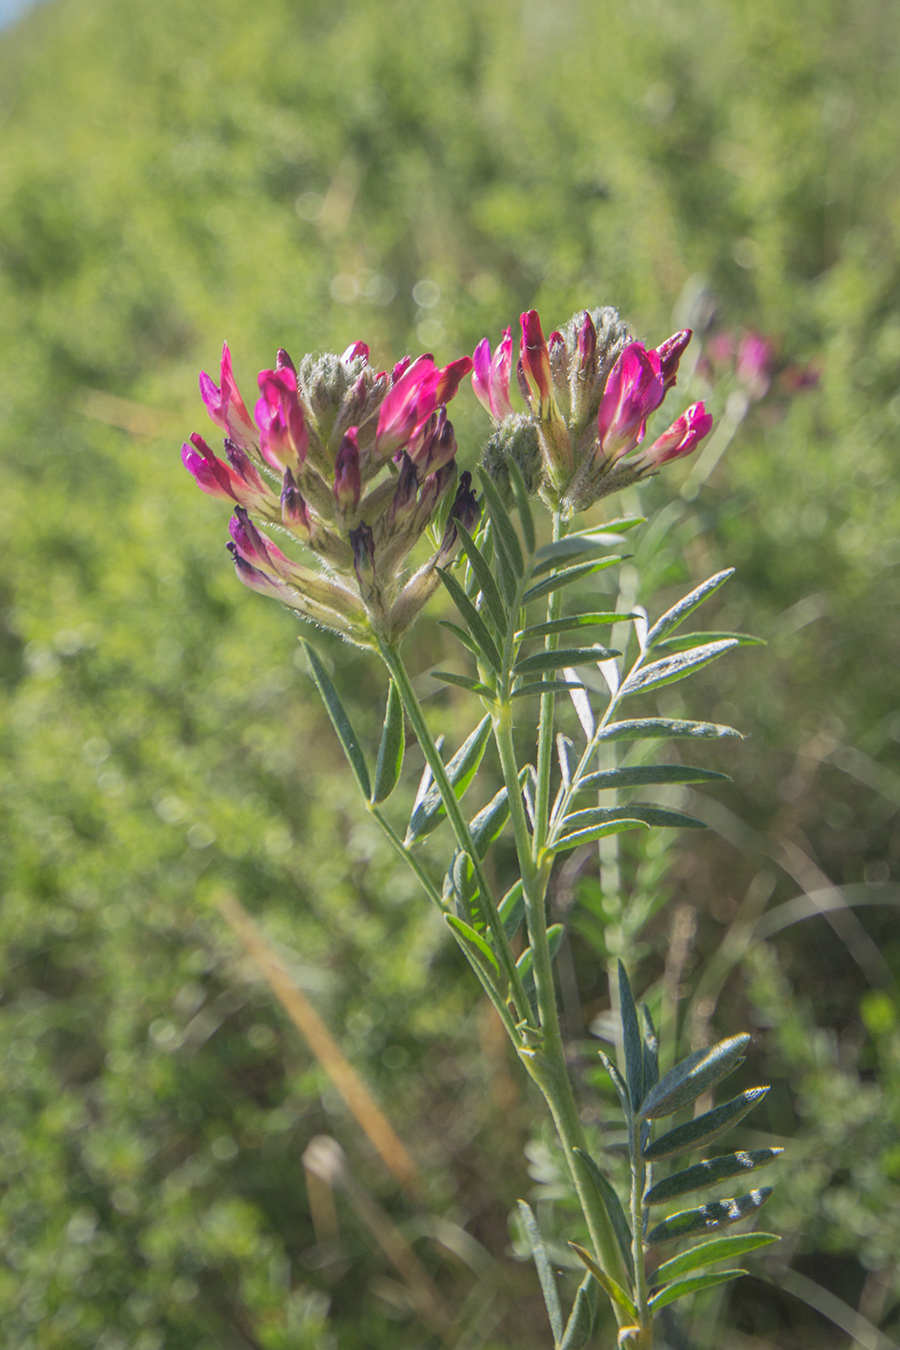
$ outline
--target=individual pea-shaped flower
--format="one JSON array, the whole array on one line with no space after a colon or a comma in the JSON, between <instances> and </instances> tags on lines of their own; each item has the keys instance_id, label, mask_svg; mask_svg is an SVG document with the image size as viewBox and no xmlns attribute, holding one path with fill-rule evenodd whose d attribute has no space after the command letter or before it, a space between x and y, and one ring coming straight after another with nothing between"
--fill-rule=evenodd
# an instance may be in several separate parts
<instances>
[{"instance_id":1,"label":"individual pea-shaped flower","mask_svg":"<svg viewBox=\"0 0 900 1350\"><path fill-rule=\"evenodd\" d=\"M538 490L550 508L569 514L588 507L599 498L649 474L674 454L639 455L648 420L676 382L679 363L692 334L687 329L674 334L655 349L634 341L614 308L607 308L577 313L561 331L554 331L545 340L537 311L528 311L521 316L522 335L517 366L518 384L528 408L525 417L511 412L509 393L510 364L501 358L510 330L493 358L486 340L476 349L473 382L476 394L498 424L484 455L484 465L503 486L507 460L515 460L530 490ZM678 454L688 453L708 430L705 413L692 419L692 435L680 435Z\"/></svg>"},{"instance_id":2,"label":"individual pea-shaped flower","mask_svg":"<svg viewBox=\"0 0 900 1350\"><path fill-rule=\"evenodd\" d=\"M198 434L183 449L183 462L204 491L234 504L230 548L239 578L252 588L277 599L300 615L362 646L400 640L440 581L436 569L450 560L457 531L449 523L435 539L430 558L410 575L407 558L430 527L437 532L442 505L457 478L455 437L445 407L474 363L467 357L438 368L430 355L399 361L390 374L370 369L366 344L357 342L340 355L307 356L297 367L283 350L278 353L274 369L260 372L254 425L234 379L228 346L223 351L219 386L204 372L200 391L212 420L225 433L224 458L218 457ZM257 525L279 529L308 550L316 567L293 561ZM444 514L469 521L474 504L465 474L466 490Z\"/></svg>"}]
</instances>

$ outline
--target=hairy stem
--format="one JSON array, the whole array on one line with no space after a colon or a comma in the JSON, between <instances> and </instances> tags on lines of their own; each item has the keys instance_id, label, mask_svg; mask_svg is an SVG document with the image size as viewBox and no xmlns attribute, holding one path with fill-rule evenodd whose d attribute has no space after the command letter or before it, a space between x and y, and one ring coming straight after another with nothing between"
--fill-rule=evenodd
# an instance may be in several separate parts
<instances>
[{"instance_id":1,"label":"hairy stem","mask_svg":"<svg viewBox=\"0 0 900 1350\"><path fill-rule=\"evenodd\" d=\"M510 997L520 1020L527 1021L530 1015L529 1005L508 939L480 858L472 839L469 827L423 714L408 674L396 647L379 642L380 653L397 687L403 705L433 776L457 842L470 859L484 910L498 956L510 985Z\"/></svg>"},{"instance_id":2,"label":"hairy stem","mask_svg":"<svg viewBox=\"0 0 900 1350\"><path fill-rule=\"evenodd\" d=\"M576 1150L588 1151L568 1068L560 1029L547 932L545 902L550 863L537 867L532 856L532 843L518 779L510 704L503 705L493 716L493 727L510 804L510 813L522 880L541 1035L538 1045L519 1047L519 1057L545 1097L562 1143L598 1261L618 1283L628 1286L628 1276L606 1209Z\"/></svg>"}]
</instances>

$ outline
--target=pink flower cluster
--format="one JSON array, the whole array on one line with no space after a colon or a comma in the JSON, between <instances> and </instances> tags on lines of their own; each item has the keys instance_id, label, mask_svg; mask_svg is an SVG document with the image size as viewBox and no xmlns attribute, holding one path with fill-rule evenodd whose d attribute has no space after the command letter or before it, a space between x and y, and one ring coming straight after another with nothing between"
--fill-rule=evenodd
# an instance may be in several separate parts
<instances>
[{"instance_id":1,"label":"pink flower cluster","mask_svg":"<svg viewBox=\"0 0 900 1350\"><path fill-rule=\"evenodd\" d=\"M445 409L474 363L466 357L439 368L429 354L399 362L390 374L370 370L367 345L357 341L342 354L305 359L298 368L281 349L273 369L259 372L259 396L251 419L234 379L229 348L223 347L219 386L203 372L199 388L211 420L224 434L224 457L217 456L202 437L194 433L181 452L185 466L205 492L234 504L230 547L239 577L244 583L363 646L378 638L398 641L438 583L436 564L449 561L456 543L456 519L473 528L478 512L469 474L461 475L438 550L409 578L404 571L405 560L457 479L456 440ZM324 569L315 570L292 561L253 521L250 516L286 532L311 550Z\"/></svg>"},{"instance_id":2,"label":"pink flower cluster","mask_svg":"<svg viewBox=\"0 0 900 1350\"><path fill-rule=\"evenodd\" d=\"M521 336L517 366L518 384L529 411L528 426L521 426L522 440L536 430L543 466L540 489L548 504L573 512L584 509L600 497L649 474L665 463L690 453L709 432L713 421L702 403L693 404L652 444L644 447L647 421L675 383L680 359L692 335L689 330L678 332L654 349L630 339L615 310L603 310L574 316L563 332L555 331L545 340L536 310L521 315ZM513 350L512 331L507 328L495 353L485 338L474 351L473 387L477 397L499 426L513 413L510 395Z\"/></svg>"}]
</instances>

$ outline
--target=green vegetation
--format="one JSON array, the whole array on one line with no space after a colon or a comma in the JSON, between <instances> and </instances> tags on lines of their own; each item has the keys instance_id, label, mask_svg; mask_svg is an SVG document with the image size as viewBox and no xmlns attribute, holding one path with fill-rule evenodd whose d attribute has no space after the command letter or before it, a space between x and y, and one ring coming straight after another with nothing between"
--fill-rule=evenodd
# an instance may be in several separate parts
<instances>
[{"instance_id":1,"label":"green vegetation","mask_svg":"<svg viewBox=\"0 0 900 1350\"><path fill-rule=\"evenodd\" d=\"M900 33L889 2L687 0L677 5L396 0L200 6L181 0L51 0L0 37L0 439L4 560L0 583L0 932L4 951L0 1011L0 1305L4 1342L19 1350L373 1350L441 1345L440 1316L418 1316L359 1210L308 1185L302 1152L317 1133L341 1140L354 1178L393 1216L475 1348L531 1350L547 1343L531 1266L510 1260L507 1217L520 1195L541 1206L542 1227L569 1204L537 1102L518 1078L454 948L359 808L288 615L238 586L224 551L226 513L201 497L177 461L180 441L204 425L195 372L214 371L227 336L245 397L279 345L298 356L366 338L378 363L424 348L446 362L535 305L551 327L585 304L612 303L652 342L714 302L716 327L773 334L786 364L818 361L820 388L758 404L707 482L687 462L625 503L653 517L635 543L645 582L673 598L726 564L738 571L702 625L768 639L659 697L663 715L730 722L753 735L726 763L736 782L703 796L712 833L623 855L621 892L571 876L578 940L563 954L584 998L563 1003L573 1039L607 1007L606 967L629 928L640 947L631 972L685 1052L752 1025L756 1038L735 1090L773 1082L737 1147L789 1146L765 1223L788 1237L748 1263L757 1276L705 1296L669 1333L672 1346L800 1347L892 1344L900 1334L900 1054L898 900L900 507L900 188L895 151L900 102ZM404 1198L249 962L215 904L231 891L265 928L424 1168L426 1196ZM377 745L387 688L363 653L316 638L361 737ZM464 390L452 411L464 458L487 432L487 417ZM452 640L430 625L407 646L413 672L445 664ZM593 1118L611 1090L591 1050L586 1096ZM433 704L446 727L456 695L434 687ZM639 899L651 892L666 904L638 920ZM722 414L727 380L709 403Z\"/></svg>"}]
</instances>

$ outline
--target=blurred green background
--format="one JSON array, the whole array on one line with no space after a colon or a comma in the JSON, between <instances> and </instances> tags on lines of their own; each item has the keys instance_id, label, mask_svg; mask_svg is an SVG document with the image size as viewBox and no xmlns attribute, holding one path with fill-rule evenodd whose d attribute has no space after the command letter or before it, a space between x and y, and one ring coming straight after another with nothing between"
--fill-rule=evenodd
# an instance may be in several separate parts
<instances>
[{"instance_id":1,"label":"blurred green background","mask_svg":"<svg viewBox=\"0 0 900 1350\"><path fill-rule=\"evenodd\" d=\"M367 339L379 364L423 348L448 361L536 305L550 329L587 304L612 303L654 344L683 322L771 335L782 367L816 361L821 384L790 398L778 379L708 476L687 461L647 489L647 565L661 602L728 563L738 574L703 622L767 638L679 689L678 709L753 733L735 753L703 757L735 780L701 804L713 829L632 864L632 884L656 877L667 903L640 935L635 983L666 990L684 1046L748 1027L756 1036L747 1079L775 1084L751 1137L790 1145L765 1222L786 1235L767 1265L664 1329L670 1350L891 1347L900 1333L900 1045L896 874L900 858L898 434L900 430L900 21L892 0L644 0L510 0L199 3L183 0L49 0L0 35L0 516L4 544L0 591L2 1002L0 1006L0 1325L14 1350L426 1350L535 1350L549 1343L532 1271L512 1251L506 1217L517 1195L539 1193L547 1222L567 1216L542 1118L453 948L366 820L298 655L295 621L237 584L223 548L227 511L198 492L177 461L180 441L205 425L195 383L228 337L246 399L279 344L295 355ZM379 1099L427 1177L422 1200L403 1197L240 947L214 902L227 888L255 915ZM321 1133L341 1141L356 1185L390 1214L458 1321L444 1339L420 1316L358 1207L307 1186L302 1152ZM577 893L566 1014L576 1040L607 1004L598 898L588 879ZM377 734L384 683L361 654L321 642L364 737ZM465 460L473 462L487 421L467 390L452 411ZM439 660L446 640L426 623L408 655L416 672ZM447 695L428 704L453 729L464 715ZM608 1099L586 1086L586 1108L602 1127ZM708 401L720 415L733 385L726 379Z\"/></svg>"}]
</instances>

